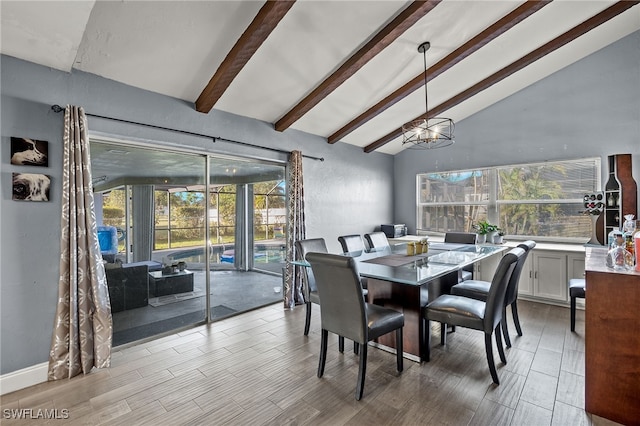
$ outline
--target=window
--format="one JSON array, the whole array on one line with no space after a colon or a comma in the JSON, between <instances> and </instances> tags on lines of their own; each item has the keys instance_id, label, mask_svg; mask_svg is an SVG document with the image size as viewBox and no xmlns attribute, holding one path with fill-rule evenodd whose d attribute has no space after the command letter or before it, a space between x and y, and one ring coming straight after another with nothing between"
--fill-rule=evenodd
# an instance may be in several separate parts
<instances>
[{"instance_id":1,"label":"window","mask_svg":"<svg viewBox=\"0 0 640 426\"><path fill-rule=\"evenodd\" d=\"M600 187L600 158L504 166L482 169L418 174L417 179L417 227L419 231L443 233L449 231L472 232L474 224L481 220L486 220L499 226L508 235L514 236L544 238L569 241L581 241L591 234L591 223L588 215L584 215L583 194L595 191Z\"/></svg>"}]
</instances>

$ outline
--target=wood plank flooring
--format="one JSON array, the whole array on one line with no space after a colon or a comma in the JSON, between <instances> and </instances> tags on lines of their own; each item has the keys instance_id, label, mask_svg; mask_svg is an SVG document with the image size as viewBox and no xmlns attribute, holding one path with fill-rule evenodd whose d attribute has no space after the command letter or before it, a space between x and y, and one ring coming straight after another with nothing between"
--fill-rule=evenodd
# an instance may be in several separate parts
<instances>
[{"instance_id":1,"label":"wood plank flooring","mask_svg":"<svg viewBox=\"0 0 640 426\"><path fill-rule=\"evenodd\" d=\"M446 348L439 345L439 325L433 324L431 363L420 363L405 360L403 373L396 372L394 355L370 347L363 400L354 400L358 361L348 343L342 355L337 349L337 337L331 336L324 378L316 378L319 347L319 308L314 306L310 336L303 336L304 306L287 312L277 304L139 345L114 349L111 367L68 380L40 384L1 397L2 425L60 424L73 425L431 425L616 425L609 421L584 412L584 311L578 311L576 333L569 331L569 309L520 300L519 307L524 335L518 338L510 321L512 348L507 351L508 364L502 365L494 349L501 385L493 386L486 362L483 333L458 327L456 332L449 335ZM68 417L64 419L42 419L47 416ZM29 418L15 419L18 414Z\"/></svg>"}]
</instances>

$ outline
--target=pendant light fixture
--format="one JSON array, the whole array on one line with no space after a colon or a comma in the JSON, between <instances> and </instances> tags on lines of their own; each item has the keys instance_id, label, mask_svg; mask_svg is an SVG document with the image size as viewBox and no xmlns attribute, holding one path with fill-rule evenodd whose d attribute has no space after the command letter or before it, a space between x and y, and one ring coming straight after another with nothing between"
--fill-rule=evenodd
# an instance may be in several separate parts
<instances>
[{"instance_id":1,"label":"pendant light fixture","mask_svg":"<svg viewBox=\"0 0 640 426\"><path fill-rule=\"evenodd\" d=\"M444 147L454 144L454 124L453 119L437 117L429 117L428 102L427 79L427 68L426 53L430 46L430 42L424 42L418 46L418 52L423 53L424 63L425 111L424 118L406 123L402 126L403 142L403 147L410 149L432 149Z\"/></svg>"}]
</instances>

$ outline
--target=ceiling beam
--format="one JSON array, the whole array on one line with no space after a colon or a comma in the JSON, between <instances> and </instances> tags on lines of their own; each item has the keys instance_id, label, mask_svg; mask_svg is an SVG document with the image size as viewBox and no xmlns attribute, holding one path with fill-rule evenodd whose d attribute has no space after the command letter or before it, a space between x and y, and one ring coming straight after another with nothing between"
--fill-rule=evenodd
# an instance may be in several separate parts
<instances>
[{"instance_id":1,"label":"ceiling beam","mask_svg":"<svg viewBox=\"0 0 640 426\"><path fill-rule=\"evenodd\" d=\"M263 6L229 52L213 76L196 101L196 111L208 114L235 78L293 5L296 0L267 0Z\"/></svg>"},{"instance_id":2,"label":"ceiling beam","mask_svg":"<svg viewBox=\"0 0 640 426\"><path fill-rule=\"evenodd\" d=\"M507 31L551 2L552 0L529 0L500 19L428 69L427 76L429 81L443 73L470 55ZM351 121L328 137L328 143L332 144L339 141L353 131L409 95L419 88L424 86L424 72L420 74Z\"/></svg>"},{"instance_id":3,"label":"ceiling beam","mask_svg":"<svg viewBox=\"0 0 640 426\"><path fill-rule=\"evenodd\" d=\"M414 1L345 62L310 93L274 124L275 131L283 131L287 129L337 88L401 35L409 28L439 4L442 0L428 0L426 1Z\"/></svg>"},{"instance_id":4,"label":"ceiling beam","mask_svg":"<svg viewBox=\"0 0 640 426\"><path fill-rule=\"evenodd\" d=\"M559 48L567 44L639 3L640 0L627 1L623 0L616 3L566 32L488 77L425 113L415 118L417 120L434 117L443 112L457 105L506 78ZM402 135L402 129L399 128L363 148L368 153L381 147Z\"/></svg>"}]
</instances>

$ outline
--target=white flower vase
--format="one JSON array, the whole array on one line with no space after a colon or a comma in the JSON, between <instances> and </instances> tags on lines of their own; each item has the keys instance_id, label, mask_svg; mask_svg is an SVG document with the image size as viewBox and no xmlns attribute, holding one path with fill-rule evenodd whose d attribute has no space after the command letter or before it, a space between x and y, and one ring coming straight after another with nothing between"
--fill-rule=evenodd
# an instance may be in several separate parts
<instances>
[{"instance_id":1,"label":"white flower vase","mask_svg":"<svg viewBox=\"0 0 640 426\"><path fill-rule=\"evenodd\" d=\"M496 236L498 236L498 231L491 231L487 233L486 238L486 242L493 243Z\"/></svg>"}]
</instances>

